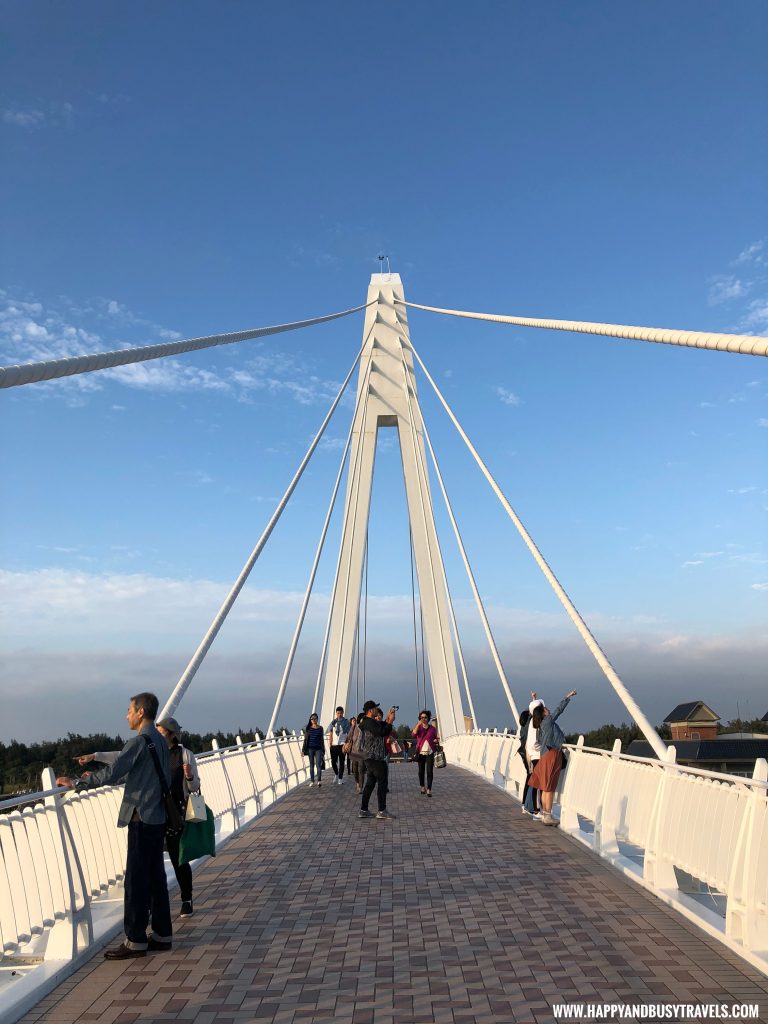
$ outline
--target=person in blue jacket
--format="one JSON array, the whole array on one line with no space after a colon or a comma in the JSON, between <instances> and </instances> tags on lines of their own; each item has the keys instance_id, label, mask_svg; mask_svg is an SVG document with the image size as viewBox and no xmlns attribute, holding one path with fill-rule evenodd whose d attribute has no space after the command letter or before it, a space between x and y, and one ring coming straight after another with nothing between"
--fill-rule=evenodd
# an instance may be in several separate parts
<instances>
[{"instance_id":1,"label":"person in blue jacket","mask_svg":"<svg viewBox=\"0 0 768 1024\"><path fill-rule=\"evenodd\" d=\"M556 826L560 823L551 815L555 792L564 761L562 747L565 741L565 736L556 721L567 706L571 698L576 696L576 690L570 690L552 713L546 706L534 712L533 723L541 715L539 730L540 759L530 778L530 786L540 791L542 810L542 825Z\"/></svg>"}]
</instances>

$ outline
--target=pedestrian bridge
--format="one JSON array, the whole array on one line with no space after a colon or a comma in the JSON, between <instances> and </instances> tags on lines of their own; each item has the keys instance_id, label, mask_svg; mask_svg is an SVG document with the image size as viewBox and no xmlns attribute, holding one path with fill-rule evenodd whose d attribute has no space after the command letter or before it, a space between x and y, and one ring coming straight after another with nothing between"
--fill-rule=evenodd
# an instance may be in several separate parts
<instances>
[{"instance_id":1,"label":"pedestrian bridge","mask_svg":"<svg viewBox=\"0 0 768 1024\"><path fill-rule=\"evenodd\" d=\"M364 311L363 343L315 437L248 559L161 711L161 718L175 713L274 530L357 369L357 393L349 431L264 742L244 743L199 758L204 795L215 814L220 854L198 868L195 917L180 923L173 952L122 965L101 962L97 951L121 929L125 834L115 824L120 792L107 788L65 796L48 770L39 795L0 803L0 1020L121 1021L146 1020L320 1022L367 1024L551 1020L564 1004L748 1004L747 1019L768 1019L768 764L759 759L752 780L679 767L613 666L454 414L410 339L408 308L517 326L569 331L733 353L722 358L768 355L768 338L474 313L409 303L398 274L374 274L365 303L341 312L266 328L0 368L0 389L299 330ZM524 775L515 736L463 730L478 723L433 512L429 454L512 721L520 718L417 398L418 366L601 671L658 756L652 760L574 746L554 804L561 828L545 829L518 813ZM359 660L371 488L378 430L396 428L402 461L422 633L420 684L415 582L412 586L417 691L436 711L449 762L432 801L420 800L409 765L393 767L393 822L358 821L351 787L309 790L299 737L273 737L345 467L347 482L340 546L312 706L326 724L338 703L348 707L353 663ZM618 1019L622 1013L590 1010L586 1018Z\"/></svg>"},{"instance_id":2,"label":"pedestrian bridge","mask_svg":"<svg viewBox=\"0 0 768 1024\"><path fill-rule=\"evenodd\" d=\"M1 926L5 955L0 1001L2 1022L153 1021L398 1024L548 1021L563 1004L712 1004L745 1007L746 1019L768 1020L768 824L765 781L723 776L574 745L557 799L561 828L546 829L519 812L523 775L515 737L487 732L452 737L446 743L449 766L437 776L434 800L421 798L413 764L391 767L393 823L358 819L354 785L309 790L300 737L243 744L199 757L203 791L217 818L218 857L196 865L194 917L177 921L173 952L123 964L104 962L99 950L121 930L125 832L115 826L118 787L65 796L54 790L37 803L0 816Z\"/></svg>"}]
</instances>

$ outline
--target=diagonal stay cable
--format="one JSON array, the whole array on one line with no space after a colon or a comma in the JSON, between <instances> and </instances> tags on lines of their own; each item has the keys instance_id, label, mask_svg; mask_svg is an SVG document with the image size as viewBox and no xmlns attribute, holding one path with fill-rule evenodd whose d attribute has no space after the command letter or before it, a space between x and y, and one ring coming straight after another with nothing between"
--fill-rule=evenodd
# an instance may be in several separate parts
<instances>
[{"instance_id":1,"label":"diagonal stay cable","mask_svg":"<svg viewBox=\"0 0 768 1024\"><path fill-rule=\"evenodd\" d=\"M424 478L424 485L432 520L435 524L435 537L443 570L442 574L445 584L449 615L454 636L466 694L474 728L478 728L478 722L471 694L464 656L453 604L453 600L448 582L436 527L435 517L428 482L426 462L420 458L420 470ZM411 388L408 375L403 344L401 339L400 352L401 360L406 380L406 396L411 427L415 434L416 429L411 396ZM421 428L426 438L427 434L423 413L419 409ZM432 457L436 464L433 450ZM443 487L443 495L447 497ZM514 711L514 700L512 706Z\"/></svg>"},{"instance_id":2,"label":"diagonal stay cable","mask_svg":"<svg viewBox=\"0 0 768 1024\"><path fill-rule=\"evenodd\" d=\"M364 350L364 345L358 353L316 435L255 547L204 637L163 708L158 720L173 714L211 646L230 610L246 581L253 567L287 504L322 436L355 370Z\"/></svg>"},{"instance_id":3,"label":"diagonal stay cable","mask_svg":"<svg viewBox=\"0 0 768 1024\"><path fill-rule=\"evenodd\" d=\"M422 422L425 438L432 460L446 507L454 532L478 611L480 615L491 654L516 724L519 720L519 712L514 700L491 629L483 603L477 587L475 579L445 485L432 443L425 423L422 416ZM475 729L479 725L475 719Z\"/></svg>"},{"instance_id":4,"label":"diagonal stay cable","mask_svg":"<svg viewBox=\"0 0 768 1024\"><path fill-rule=\"evenodd\" d=\"M533 540L461 426L415 348L411 345L412 352L464 442L531 553L590 651L626 708L639 726L660 760L664 760L666 756L666 747L615 671L578 611L549 566Z\"/></svg>"},{"instance_id":5,"label":"diagonal stay cable","mask_svg":"<svg viewBox=\"0 0 768 1024\"><path fill-rule=\"evenodd\" d=\"M373 303L368 303L347 310L301 321L186 340L45 361L4 367L0 367L0 389L18 386L145 361L221 346L304 328L342 318L364 309Z\"/></svg>"},{"instance_id":6,"label":"diagonal stay cable","mask_svg":"<svg viewBox=\"0 0 768 1024\"><path fill-rule=\"evenodd\" d=\"M323 672L327 669L327 661L334 604L340 580L340 570L346 535L349 527L349 517L345 515L342 525L342 532L334 575L334 581L332 589L318 671L311 709L318 712L318 703ZM348 477L348 495L350 495L353 483L357 475L359 463L361 459L365 432L364 428L366 405L363 411L363 427L359 434L353 457L350 461L350 469ZM373 360L369 359L366 369L366 389L360 387L358 396L361 402L366 394ZM375 320L366 334L363 345L364 350L375 325ZM360 414L357 402L353 419L353 425Z\"/></svg>"},{"instance_id":7,"label":"diagonal stay cable","mask_svg":"<svg viewBox=\"0 0 768 1024\"><path fill-rule=\"evenodd\" d=\"M454 316L520 326L566 331L673 345L682 347L701 348L747 355L768 356L768 337L690 331L565 320L522 317L454 310L423 305L395 299L408 307Z\"/></svg>"},{"instance_id":8,"label":"diagonal stay cable","mask_svg":"<svg viewBox=\"0 0 768 1024\"><path fill-rule=\"evenodd\" d=\"M351 442L360 397L354 411L327 512L322 529L291 644L283 673L271 719L267 731L267 737L272 734L282 703L287 683L292 667L316 575L340 485Z\"/></svg>"}]
</instances>

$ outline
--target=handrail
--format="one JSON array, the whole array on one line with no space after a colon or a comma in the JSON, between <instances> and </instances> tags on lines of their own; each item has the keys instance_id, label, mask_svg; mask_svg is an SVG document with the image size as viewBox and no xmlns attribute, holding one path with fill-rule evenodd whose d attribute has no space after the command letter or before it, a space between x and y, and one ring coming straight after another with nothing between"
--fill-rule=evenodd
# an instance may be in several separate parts
<instances>
[{"instance_id":1,"label":"handrail","mask_svg":"<svg viewBox=\"0 0 768 1024\"><path fill-rule=\"evenodd\" d=\"M570 756L554 797L561 833L584 845L764 973L768 974L768 822L768 759L757 758L752 778L677 764L673 746L665 760L622 753L618 738L612 750L584 746L583 735L576 744L564 744ZM449 761L476 773L520 801L527 774L518 756L519 737L485 730L443 738ZM713 891L723 896L724 910L719 910L708 895Z\"/></svg>"}]
</instances>

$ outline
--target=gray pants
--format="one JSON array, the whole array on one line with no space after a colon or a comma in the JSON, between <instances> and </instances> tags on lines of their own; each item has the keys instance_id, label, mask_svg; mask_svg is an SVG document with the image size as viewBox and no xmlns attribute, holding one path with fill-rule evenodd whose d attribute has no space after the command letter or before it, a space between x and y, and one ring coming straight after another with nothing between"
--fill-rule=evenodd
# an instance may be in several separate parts
<instances>
[{"instance_id":1,"label":"gray pants","mask_svg":"<svg viewBox=\"0 0 768 1024\"><path fill-rule=\"evenodd\" d=\"M352 771L356 784L362 789L365 783L366 768L364 759L353 755L351 758Z\"/></svg>"}]
</instances>

